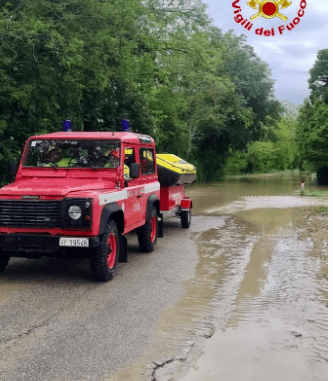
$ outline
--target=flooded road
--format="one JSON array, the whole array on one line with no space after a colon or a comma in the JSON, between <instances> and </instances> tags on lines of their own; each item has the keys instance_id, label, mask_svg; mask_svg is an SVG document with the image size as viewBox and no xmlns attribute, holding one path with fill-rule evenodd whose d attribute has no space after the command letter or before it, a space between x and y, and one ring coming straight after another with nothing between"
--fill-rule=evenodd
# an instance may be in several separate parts
<instances>
[{"instance_id":1,"label":"flooded road","mask_svg":"<svg viewBox=\"0 0 333 381\"><path fill-rule=\"evenodd\" d=\"M166 221L164 238L160 239L154 254L138 254L135 237L129 236L129 262L121 265L114 280L106 284L91 283L85 261L31 260L16 259L11 261L7 271L0 278L0 380L7 381L33 380L48 381L81 380L112 381L135 380L228 381L256 381L327 380L327 217L314 211L315 205L326 205L328 200L298 196L299 178L264 178L257 181L231 181L204 187L196 186L189 189L188 193L193 199L195 215L190 229L180 229L178 220Z\"/></svg>"},{"instance_id":2,"label":"flooded road","mask_svg":"<svg viewBox=\"0 0 333 381\"><path fill-rule=\"evenodd\" d=\"M327 254L324 242L327 237L308 237L301 239L302 231L292 228L294 223L293 218L302 217L302 213L292 210L275 213L268 209L259 211L242 213L235 219L226 220L226 225L234 223L249 227L247 233L256 238L249 255L235 258L231 249L226 247L224 255L228 258L227 272L223 280L224 286L215 294L214 313L216 331L212 338L206 341L200 351L198 360L185 377L167 378L187 381L206 380L264 380L268 381L279 380L327 380L327 268ZM219 242L223 244L224 236L229 233L226 227L219 232ZM251 233L249 223L257 225L261 231ZM229 311L222 310L228 295L230 304Z\"/></svg>"},{"instance_id":3,"label":"flooded road","mask_svg":"<svg viewBox=\"0 0 333 381\"><path fill-rule=\"evenodd\" d=\"M149 380L213 381L220 380L236 381L327 380L328 344L327 217L314 211L315 205L325 205L328 200L296 196L298 186L297 182L278 183L266 181L263 185L244 183L235 189L235 183L214 184L209 187L191 189L190 194L196 202L196 211L200 214L191 229L191 239L196 242L199 259L194 278L186 282L184 296L163 314L155 330L154 344L137 364L121 373L111 380L136 379L137 370L145 368L144 376ZM210 219L215 222L214 228L200 232L203 219Z\"/></svg>"}]
</instances>

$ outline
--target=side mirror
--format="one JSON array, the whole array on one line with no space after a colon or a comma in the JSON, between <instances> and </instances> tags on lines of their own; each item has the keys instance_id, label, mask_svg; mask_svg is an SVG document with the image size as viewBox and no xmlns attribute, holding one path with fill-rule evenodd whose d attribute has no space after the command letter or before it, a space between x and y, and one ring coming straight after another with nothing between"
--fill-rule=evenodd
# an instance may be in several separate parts
<instances>
[{"instance_id":1,"label":"side mirror","mask_svg":"<svg viewBox=\"0 0 333 381\"><path fill-rule=\"evenodd\" d=\"M139 176L139 164L137 163L131 163L130 166L130 178L138 178Z\"/></svg>"},{"instance_id":2,"label":"side mirror","mask_svg":"<svg viewBox=\"0 0 333 381\"><path fill-rule=\"evenodd\" d=\"M18 164L14 162L11 162L8 168L8 172L10 179L10 181L13 181L16 175L17 170L18 168Z\"/></svg>"}]
</instances>

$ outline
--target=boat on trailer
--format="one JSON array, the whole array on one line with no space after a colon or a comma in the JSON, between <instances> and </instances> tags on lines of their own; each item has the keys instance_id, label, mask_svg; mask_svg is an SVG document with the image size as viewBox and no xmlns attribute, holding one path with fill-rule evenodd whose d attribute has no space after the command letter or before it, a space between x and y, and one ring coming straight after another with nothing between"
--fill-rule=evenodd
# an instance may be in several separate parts
<instances>
[{"instance_id":1,"label":"boat on trailer","mask_svg":"<svg viewBox=\"0 0 333 381\"><path fill-rule=\"evenodd\" d=\"M189 184L195 181L196 177L196 168L191 164L173 154L156 154L156 159L158 174L158 180L162 186L171 186L176 185Z\"/></svg>"}]
</instances>

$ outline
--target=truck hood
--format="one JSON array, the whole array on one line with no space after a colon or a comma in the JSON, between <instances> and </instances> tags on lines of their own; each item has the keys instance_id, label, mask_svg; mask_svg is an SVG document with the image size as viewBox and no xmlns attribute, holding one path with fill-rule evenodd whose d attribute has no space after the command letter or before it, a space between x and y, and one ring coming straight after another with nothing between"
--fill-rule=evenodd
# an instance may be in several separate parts
<instances>
[{"instance_id":1,"label":"truck hood","mask_svg":"<svg viewBox=\"0 0 333 381\"><path fill-rule=\"evenodd\" d=\"M56 196L64 197L68 195L72 192L87 191L110 189L110 190L115 188L115 183L111 181L96 180L88 179L70 179L66 178L48 179L45 178L41 179L23 179L7 185L0 189L0 196L36 195L43 196Z\"/></svg>"}]
</instances>

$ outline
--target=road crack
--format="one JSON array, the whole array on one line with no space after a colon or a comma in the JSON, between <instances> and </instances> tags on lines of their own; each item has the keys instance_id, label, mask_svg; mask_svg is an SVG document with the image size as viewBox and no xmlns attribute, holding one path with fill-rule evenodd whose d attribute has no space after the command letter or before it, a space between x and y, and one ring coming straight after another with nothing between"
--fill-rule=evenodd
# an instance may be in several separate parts
<instances>
[{"instance_id":1,"label":"road crack","mask_svg":"<svg viewBox=\"0 0 333 381\"><path fill-rule=\"evenodd\" d=\"M148 377L147 381L158 381L158 376L157 372L162 369L167 365L169 365L177 361L181 362L185 362L191 349L195 345L196 341L199 337L203 337L207 339L211 338L215 332L215 328L211 325L200 331L195 333L195 338L186 341L179 347L183 348L181 350L182 353L176 356L169 357L163 360L152 361L154 362L146 367L150 369L150 373Z\"/></svg>"},{"instance_id":2,"label":"road crack","mask_svg":"<svg viewBox=\"0 0 333 381\"><path fill-rule=\"evenodd\" d=\"M24 337L26 337L33 333L40 328L41 328L47 325L50 320L58 314L54 314L46 319L40 323L33 326L24 332L22 332L14 336L8 338L0 339L0 345L3 346L14 341L17 341L23 338Z\"/></svg>"}]
</instances>

